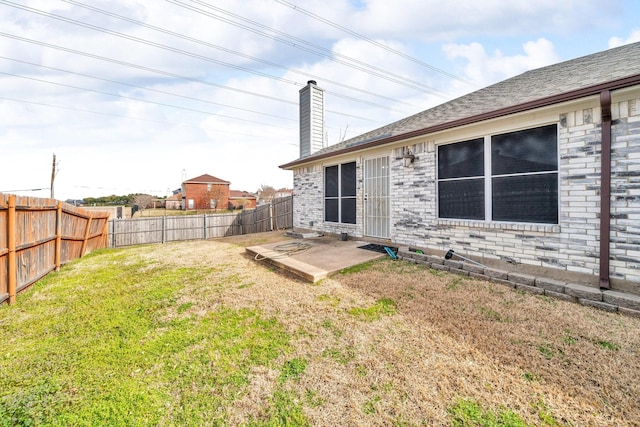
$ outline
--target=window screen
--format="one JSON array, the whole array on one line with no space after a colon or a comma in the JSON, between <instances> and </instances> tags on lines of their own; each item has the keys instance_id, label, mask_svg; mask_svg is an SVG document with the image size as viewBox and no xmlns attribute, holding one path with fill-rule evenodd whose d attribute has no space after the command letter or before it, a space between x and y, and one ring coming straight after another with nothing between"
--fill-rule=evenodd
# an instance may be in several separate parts
<instances>
[{"instance_id":1,"label":"window screen","mask_svg":"<svg viewBox=\"0 0 640 427\"><path fill-rule=\"evenodd\" d=\"M494 221L557 224L559 216L558 211L558 148L557 127L556 124L492 136L490 139L481 138L438 147L438 210L440 218L483 220L487 218ZM485 151L491 150L490 158L486 160L489 170L485 170Z\"/></svg>"},{"instance_id":2,"label":"window screen","mask_svg":"<svg viewBox=\"0 0 640 427\"><path fill-rule=\"evenodd\" d=\"M326 222L352 223L356 224L356 162L345 163L345 164L331 166L325 168L325 212L324 217Z\"/></svg>"},{"instance_id":3,"label":"window screen","mask_svg":"<svg viewBox=\"0 0 640 427\"><path fill-rule=\"evenodd\" d=\"M438 186L439 202L439 217L446 218L483 220L485 216L484 191L484 178L477 179L446 181L439 182Z\"/></svg>"},{"instance_id":4,"label":"window screen","mask_svg":"<svg viewBox=\"0 0 640 427\"><path fill-rule=\"evenodd\" d=\"M558 224L558 178L557 129L555 124L538 128L496 135L491 138L492 202L493 221L505 221Z\"/></svg>"},{"instance_id":5,"label":"window screen","mask_svg":"<svg viewBox=\"0 0 640 427\"><path fill-rule=\"evenodd\" d=\"M497 221L505 221L558 224L558 186L557 173L550 174L528 175L513 176L494 178L492 182L493 202L493 219Z\"/></svg>"},{"instance_id":6,"label":"window screen","mask_svg":"<svg viewBox=\"0 0 640 427\"><path fill-rule=\"evenodd\" d=\"M325 170L325 197L338 197L339 192L338 189L338 177L339 167L337 164L336 166L326 167Z\"/></svg>"},{"instance_id":7,"label":"window screen","mask_svg":"<svg viewBox=\"0 0 640 427\"><path fill-rule=\"evenodd\" d=\"M341 201L341 221L339 222L345 223L356 224L356 201L355 197L353 198L343 198Z\"/></svg>"},{"instance_id":8,"label":"window screen","mask_svg":"<svg viewBox=\"0 0 640 427\"><path fill-rule=\"evenodd\" d=\"M556 124L539 128L514 132L500 135L496 135L491 138L492 152L492 175L498 175L548 171L556 171L558 163L557 156L557 135Z\"/></svg>"},{"instance_id":9,"label":"window screen","mask_svg":"<svg viewBox=\"0 0 640 427\"><path fill-rule=\"evenodd\" d=\"M338 206L338 198L332 199L325 199L325 221L332 222L339 222L338 211L339 213Z\"/></svg>"},{"instance_id":10,"label":"window screen","mask_svg":"<svg viewBox=\"0 0 640 427\"><path fill-rule=\"evenodd\" d=\"M444 179L480 176L484 175L484 139L481 138L473 140L442 146L438 148L438 179Z\"/></svg>"},{"instance_id":11,"label":"window screen","mask_svg":"<svg viewBox=\"0 0 640 427\"><path fill-rule=\"evenodd\" d=\"M349 197L347 196L356 197L356 162L344 164L341 165L341 196L344 197Z\"/></svg>"},{"instance_id":12,"label":"window screen","mask_svg":"<svg viewBox=\"0 0 640 427\"><path fill-rule=\"evenodd\" d=\"M438 147L438 201L439 217L444 218L471 219L480 220L485 219L484 164L484 138L480 138L472 140Z\"/></svg>"}]
</instances>

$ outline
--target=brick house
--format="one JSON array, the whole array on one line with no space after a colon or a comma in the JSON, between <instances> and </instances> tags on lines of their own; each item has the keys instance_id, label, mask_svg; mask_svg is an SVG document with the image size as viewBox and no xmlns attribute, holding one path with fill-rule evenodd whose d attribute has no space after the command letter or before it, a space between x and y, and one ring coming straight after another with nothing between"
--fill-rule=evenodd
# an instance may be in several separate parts
<instances>
[{"instance_id":1,"label":"brick house","mask_svg":"<svg viewBox=\"0 0 640 427\"><path fill-rule=\"evenodd\" d=\"M182 209L187 210L191 210L228 209L229 201L229 188L230 182L223 180L207 174L205 174L183 182L181 190L182 196Z\"/></svg>"},{"instance_id":2,"label":"brick house","mask_svg":"<svg viewBox=\"0 0 640 427\"><path fill-rule=\"evenodd\" d=\"M256 196L246 191L230 190L229 197L229 209L255 209L257 200Z\"/></svg>"},{"instance_id":3,"label":"brick house","mask_svg":"<svg viewBox=\"0 0 640 427\"><path fill-rule=\"evenodd\" d=\"M179 192L175 194L166 198L165 203L165 208L168 210L174 210L181 209L182 207L182 194L183 193Z\"/></svg>"},{"instance_id":4,"label":"brick house","mask_svg":"<svg viewBox=\"0 0 640 427\"><path fill-rule=\"evenodd\" d=\"M280 167L294 172L294 229L338 233L399 246L419 248L441 258L448 250L491 266L534 276L558 277L595 288L615 289L640 295L640 42L541 68L532 70L332 146L323 148L323 90L312 80L300 92L300 158Z\"/></svg>"}]
</instances>

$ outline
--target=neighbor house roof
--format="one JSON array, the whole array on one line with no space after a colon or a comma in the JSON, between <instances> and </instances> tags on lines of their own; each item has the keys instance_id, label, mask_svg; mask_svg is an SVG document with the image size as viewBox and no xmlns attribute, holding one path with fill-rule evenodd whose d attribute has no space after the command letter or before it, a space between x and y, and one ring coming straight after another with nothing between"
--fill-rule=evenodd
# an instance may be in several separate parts
<instances>
[{"instance_id":1,"label":"neighbor house roof","mask_svg":"<svg viewBox=\"0 0 640 427\"><path fill-rule=\"evenodd\" d=\"M640 42L638 42L530 71L487 87L337 144L325 148L307 157L279 166L286 169L332 156L431 133L502 116L597 94L603 90L613 90L634 85L640 83Z\"/></svg>"},{"instance_id":2,"label":"neighbor house roof","mask_svg":"<svg viewBox=\"0 0 640 427\"><path fill-rule=\"evenodd\" d=\"M230 184L230 182L218 178L207 174L204 174L199 176L185 181L185 183L204 183L211 184L209 183L224 184Z\"/></svg>"}]
</instances>

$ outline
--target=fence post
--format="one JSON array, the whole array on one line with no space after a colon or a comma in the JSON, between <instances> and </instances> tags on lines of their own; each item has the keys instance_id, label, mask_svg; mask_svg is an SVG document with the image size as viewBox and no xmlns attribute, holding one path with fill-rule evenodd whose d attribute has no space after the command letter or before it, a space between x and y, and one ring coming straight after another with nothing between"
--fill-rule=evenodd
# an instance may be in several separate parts
<instances>
[{"instance_id":1,"label":"fence post","mask_svg":"<svg viewBox=\"0 0 640 427\"><path fill-rule=\"evenodd\" d=\"M80 257L83 257L85 253L88 240L89 236L90 229L92 221L93 218L91 213L87 221L87 224L84 239L82 245L81 251L80 253Z\"/></svg>"},{"instance_id":2,"label":"fence post","mask_svg":"<svg viewBox=\"0 0 640 427\"><path fill-rule=\"evenodd\" d=\"M9 304L16 304L16 284L17 280L16 259L16 195L9 195L8 206L7 238L8 248L8 284Z\"/></svg>"},{"instance_id":3,"label":"fence post","mask_svg":"<svg viewBox=\"0 0 640 427\"><path fill-rule=\"evenodd\" d=\"M162 243L163 245L166 241L166 216L162 216L162 238L161 236ZM166 211L165 212L166 214Z\"/></svg>"},{"instance_id":4,"label":"fence post","mask_svg":"<svg viewBox=\"0 0 640 427\"><path fill-rule=\"evenodd\" d=\"M269 220L268 218L269 224L269 231L273 231L274 227L274 218L273 213L274 209L273 201L269 203L269 213L268 211Z\"/></svg>"},{"instance_id":5,"label":"fence post","mask_svg":"<svg viewBox=\"0 0 640 427\"><path fill-rule=\"evenodd\" d=\"M62 235L61 234L62 226L61 221L62 223L62 206L63 202L59 201L57 206L56 215L56 231L55 254L55 271L59 271L61 264L61 240Z\"/></svg>"},{"instance_id":6,"label":"fence post","mask_svg":"<svg viewBox=\"0 0 640 427\"><path fill-rule=\"evenodd\" d=\"M205 213L203 216L203 240L206 240L207 236L207 226L206 222L207 216Z\"/></svg>"}]
</instances>

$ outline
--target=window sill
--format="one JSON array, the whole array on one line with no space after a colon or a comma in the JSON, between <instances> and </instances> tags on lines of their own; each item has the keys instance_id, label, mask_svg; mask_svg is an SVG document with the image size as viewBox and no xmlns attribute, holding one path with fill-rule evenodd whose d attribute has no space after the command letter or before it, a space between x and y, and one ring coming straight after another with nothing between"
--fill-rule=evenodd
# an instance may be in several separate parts
<instances>
[{"instance_id":1,"label":"window sill","mask_svg":"<svg viewBox=\"0 0 640 427\"><path fill-rule=\"evenodd\" d=\"M437 219L437 225L450 226L461 226L473 228L479 228L495 230L529 231L534 232L559 233L561 229L560 225L554 224L517 223L499 222L489 222L473 220L451 219Z\"/></svg>"},{"instance_id":2,"label":"window sill","mask_svg":"<svg viewBox=\"0 0 640 427\"><path fill-rule=\"evenodd\" d=\"M327 225L336 226L340 226L349 228L353 228L353 229L357 228L357 224L349 223L334 222L328 221L323 221L323 224Z\"/></svg>"}]
</instances>

